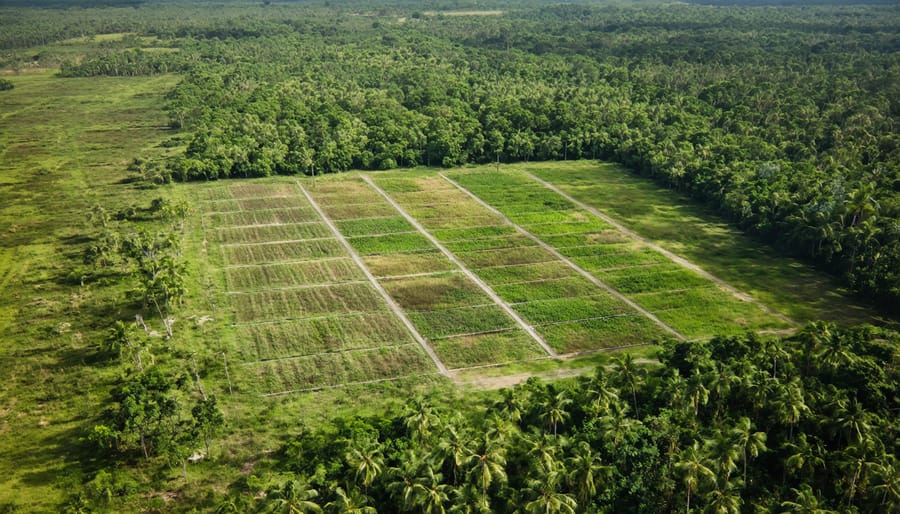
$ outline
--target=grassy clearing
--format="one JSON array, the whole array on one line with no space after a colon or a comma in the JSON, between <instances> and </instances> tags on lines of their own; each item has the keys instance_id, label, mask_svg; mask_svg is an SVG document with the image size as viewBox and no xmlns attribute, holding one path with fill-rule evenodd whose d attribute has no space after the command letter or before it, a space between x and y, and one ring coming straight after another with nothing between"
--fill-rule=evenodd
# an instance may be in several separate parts
<instances>
[{"instance_id":1,"label":"grassy clearing","mask_svg":"<svg viewBox=\"0 0 900 514\"><path fill-rule=\"evenodd\" d=\"M378 217L391 218L396 216L396 211L391 205L383 201L378 203L344 204L338 204L326 206L322 205L321 207L328 217L335 221L351 220L362 218L373 218Z\"/></svg>"},{"instance_id":2,"label":"grassy clearing","mask_svg":"<svg viewBox=\"0 0 900 514\"><path fill-rule=\"evenodd\" d=\"M518 329L495 333L467 336L463 336L437 340L432 343L435 350L441 357L442 361L451 369L494 364L545 357L546 355L537 343L523 330Z\"/></svg>"},{"instance_id":3,"label":"grassy clearing","mask_svg":"<svg viewBox=\"0 0 900 514\"><path fill-rule=\"evenodd\" d=\"M365 280L365 275L353 261L348 258L325 261L313 261L230 268L225 270L227 287L229 291L247 291L271 288L286 287L307 284L335 283L340 282Z\"/></svg>"},{"instance_id":4,"label":"grassy clearing","mask_svg":"<svg viewBox=\"0 0 900 514\"><path fill-rule=\"evenodd\" d=\"M22 512L58 512L61 503L88 478L96 452L82 441L120 372L104 365L96 347L110 321L134 315L124 304L128 287L115 274L82 284L77 276L68 276L82 265L82 254L88 242L87 214L94 204L101 204L112 213L138 203L146 206L154 196L169 196L169 189L147 192L128 182L127 164L135 155L161 155L168 151L158 146L169 135L161 106L164 94L179 80L176 76L121 78L60 79L51 72L6 76L16 87L0 94L0 287L0 467L0 506L18 506Z\"/></svg>"},{"instance_id":5,"label":"grassy clearing","mask_svg":"<svg viewBox=\"0 0 900 514\"><path fill-rule=\"evenodd\" d=\"M230 265L260 264L286 261L341 257L346 256L346 249L335 239L325 239L300 242L290 242L284 243L280 242L239 246L231 246L221 247L226 263Z\"/></svg>"},{"instance_id":6,"label":"grassy clearing","mask_svg":"<svg viewBox=\"0 0 900 514\"><path fill-rule=\"evenodd\" d=\"M741 233L712 211L686 197L629 172L620 165L583 162L524 164L509 167L531 172L553 183L574 197L605 212L633 230L663 247L685 257L737 288L754 296L767 305L799 321L826 319L849 323L866 322L890 322L879 317L859 299L852 298L836 280L794 259L782 256L769 247Z\"/></svg>"},{"instance_id":7,"label":"grassy clearing","mask_svg":"<svg viewBox=\"0 0 900 514\"><path fill-rule=\"evenodd\" d=\"M319 354L280 360L258 362L244 366L237 375L236 385L243 393L271 394L315 388L335 386L356 382L390 379L409 375L435 372L433 364L418 344L409 344L368 350L360 350Z\"/></svg>"},{"instance_id":8,"label":"grassy clearing","mask_svg":"<svg viewBox=\"0 0 900 514\"><path fill-rule=\"evenodd\" d=\"M244 322L300 318L350 312L370 312L384 309L384 301L370 284L350 283L352 284L324 286L285 290L270 290L230 295L236 322Z\"/></svg>"},{"instance_id":9,"label":"grassy clearing","mask_svg":"<svg viewBox=\"0 0 900 514\"><path fill-rule=\"evenodd\" d=\"M219 228L205 231L206 238L213 242L224 244L244 244L261 243L273 241L292 241L297 240L326 238L332 235L325 224L317 222L296 224Z\"/></svg>"},{"instance_id":10,"label":"grassy clearing","mask_svg":"<svg viewBox=\"0 0 900 514\"><path fill-rule=\"evenodd\" d=\"M453 271L459 269L448 258L438 251L434 251L411 254L375 255L362 257L363 262L375 276L381 278L401 276L423 273L435 273Z\"/></svg>"},{"instance_id":11,"label":"grassy clearing","mask_svg":"<svg viewBox=\"0 0 900 514\"><path fill-rule=\"evenodd\" d=\"M606 230L598 232L576 233L572 234L554 235L549 235L541 238L548 244L558 249L563 250L570 247L579 247L600 245L621 244L634 244L631 239L617 230Z\"/></svg>"},{"instance_id":12,"label":"grassy clearing","mask_svg":"<svg viewBox=\"0 0 900 514\"><path fill-rule=\"evenodd\" d=\"M414 342L403 324L391 313L381 313L375 312L271 323L239 326L236 331L236 344L232 351L244 361L254 361L338 351L396 345Z\"/></svg>"},{"instance_id":13,"label":"grassy clearing","mask_svg":"<svg viewBox=\"0 0 900 514\"><path fill-rule=\"evenodd\" d=\"M595 273L599 278L623 294L655 292L663 292L682 289L709 286L709 281L692 271L673 263L623 268L610 271L603 271Z\"/></svg>"}]
</instances>

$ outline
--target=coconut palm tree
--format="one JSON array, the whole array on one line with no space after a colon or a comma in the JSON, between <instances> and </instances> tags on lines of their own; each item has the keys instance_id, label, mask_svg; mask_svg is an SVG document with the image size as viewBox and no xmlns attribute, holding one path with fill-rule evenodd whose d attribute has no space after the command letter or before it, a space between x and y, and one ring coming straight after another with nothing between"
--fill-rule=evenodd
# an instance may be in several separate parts
<instances>
[{"instance_id":1,"label":"coconut palm tree","mask_svg":"<svg viewBox=\"0 0 900 514\"><path fill-rule=\"evenodd\" d=\"M334 491L336 498L335 500L326 504L325 509L336 514L377 514L377 510L374 507L367 505L368 499L355 490L351 490L348 494L342 487L336 487Z\"/></svg>"},{"instance_id":2,"label":"coconut palm tree","mask_svg":"<svg viewBox=\"0 0 900 514\"><path fill-rule=\"evenodd\" d=\"M724 485L713 490L709 495L706 511L713 514L739 514L743 500L726 481Z\"/></svg>"},{"instance_id":3,"label":"coconut palm tree","mask_svg":"<svg viewBox=\"0 0 900 514\"><path fill-rule=\"evenodd\" d=\"M633 402L633 407L637 417L639 414L636 395L637 389L643 381L645 370L637 366L632 355L628 353L618 355L614 360L615 364L615 372L620 383L631 391Z\"/></svg>"},{"instance_id":4,"label":"coconut palm tree","mask_svg":"<svg viewBox=\"0 0 900 514\"><path fill-rule=\"evenodd\" d=\"M766 444L767 434L764 432L753 432L753 426L749 418L743 416L731 431L735 445L740 448L741 454L740 460L743 462L743 482L746 487L747 475L747 466L749 458L757 458L759 454L767 450Z\"/></svg>"},{"instance_id":5,"label":"coconut palm tree","mask_svg":"<svg viewBox=\"0 0 900 514\"><path fill-rule=\"evenodd\" d=\"M740 456L740 449L735 443L735 441L728 432L717 431L713 438L707 439L704 443L704 448L711 461L715 463L719 477L728 482L732 473L737 467L736 463Z\"/></svg>"},{"instance_id":6,"label":"coconut palm tree","mask_svg":"<svg viewBox=\"0 0 900 514\"><path fill-rule=\"evenodd\" d=\"M449 501L448 493L450 486L442 483L442 474L434 472L433 468L429 466L424 466L422 476L417 479L415 484L417 501L416 503L421 507L423 514L445 514L445 509L444 505Z\"/></svg>"},{"instance_id":7,"label":"coconut palm tree","mask_svg":"<svg viewBox=\"0 0 900 514\"><path fill-rule=\"evenodd\" d=\"M570 489L575 491L576 497L580 505L587 506L597 493L597 487L612 473L612 467L603 465L600 455L594 452L589 444L585 441L580 441L574 449L572 457L567 460L568 475L567 479Z\"/></svg>"},{"instance_id":8,"label":"coconut palm tree","mask_svg":"<svg viewBox=\"0 0 900 514\"><path fill-rule=\"evenodd\" d=\"M504 447L492 438L485 436L480 442L478 446L470 457L468 463L469 467L468 480L480 490L483 503L487 503L487 490L494 483L505 482L507 478L506 469L506 451Z\"/></svg>"},{"instance_id":9,"label":"coconut palm tree","mask_svg":"<svg viewBox=\"0 0 900 514\"><path fill-rule=\"evenodd\" d=\"M532 514L574 514L578 503L571 495L559 492L559 487L562 475L556 472L551 472L540 478L528 480L524 493L525 497L530 497L534 499L525 504L525 512Z\"/></svg>"},{"instance_id":10,"label":"coconut palm tree","mask_svg":"<svg viewBox=\"0 0 900 514\"><path fill-rule=\"evenodd\" d=\"M690 513L691 498L692 494L698 492L702 484L705 482L715 483L716 475L706 464L700 450L699 443L695 441L693 445L683 450L679 462L675 465L676 469L680 471L686 488L687 495L686 512Z\"/></svg>"},{"instance_id":11,"label":"coconut palm tree","mask_svg":"<svg viewBox=\"0 0 900 514\"><path fill-rule=\"evenodd\" d=\"M321 507L312 500L318 496L318 491L310 486L307 480L302 477L288 476L284 480L267 490L264 510L268 512L274 512L290 514L310 513L311 512L318 513L322 512Z\"/></svg>"},{"instance_id":12,"label":"coconut palm tree","mask_svg":"<svg viewBox=\"0 0 900 514\"><path fill-rule=\"evenodd\" d=\"M540 417L548 424L548 430L552 429L553 436L557 435L558 424L566 421L571 415L567 409L572 404L572 400L568 396L567 391L562 391L557 394L550 397L541 404L541 410Z\"/></svg>"},{"instance_id":13,"label":"coconut palm tree","mask_svg":"<svg viewBox=\"0 0 900 514\"><path fill-rule=\"evenodd\" d=\"M347 462L355 471L355 479L361 482L365 489L365 493L368 494L368 488L374 481L381 472L384 464L384 459L381 450L376 443L369 443L360 448L352 448L345 457Z\"/></svg>"},{"instance_id":14,"label":"coconut palm tree","mask_svg":"<svg viewBox=\"0 0 900 514\"><path fill-rule=\"evenodd\" d=\"M790 488L794 495L794 500L789 500L781 502L782 514L834 514L834 511L821 508L819 500L809 484L803 484L799 489L795 488Z\"/></svg>"}]
</instances>

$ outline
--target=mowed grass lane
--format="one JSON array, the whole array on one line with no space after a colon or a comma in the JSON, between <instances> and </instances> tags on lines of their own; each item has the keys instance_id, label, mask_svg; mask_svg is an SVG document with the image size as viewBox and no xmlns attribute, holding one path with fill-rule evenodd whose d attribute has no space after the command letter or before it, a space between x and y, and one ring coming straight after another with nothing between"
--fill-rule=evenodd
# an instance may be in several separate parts
<instances>
[{"instance_id":1,"label":"mowed grass lane","mask_svg":"<svg viewBox=\"0 0 900 514\"><path fill-rule=\"evenodd\" d=\"M695 272L672 261L662 254L631 238L604 221L522 174L511 172L475 172L453 172L453 179L479 197L496 208L515 223L552 246L577 265L642 307L689 339L704 338L714 335L790 328L790 324L766 312L756 304L741 300Z\"/></svg>"},{"instance_id":2,"label":"mowed grass lane","mask_svg":"<svg viewBox=\"0 0 900 514\"><path fill-rule=\"evenodd\" d=\"M203 222L207 243L217 247L208 253L221 267L234 328L225 349L239 362L236 381L243 392L277 394L362 382L383 380L434 372L433 366L422 350L365 276L293 182L245 182L206 187Z\"/></svg>"}]
</instances>

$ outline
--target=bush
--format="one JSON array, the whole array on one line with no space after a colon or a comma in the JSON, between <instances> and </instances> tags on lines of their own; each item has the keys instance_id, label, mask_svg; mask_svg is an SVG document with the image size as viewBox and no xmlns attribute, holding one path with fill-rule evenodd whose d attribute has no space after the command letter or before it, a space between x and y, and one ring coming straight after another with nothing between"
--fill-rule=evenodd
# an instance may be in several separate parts
<instances>
[{"instance_id":1,"label":"bush","mask_svg":"<svg viewBox=\"0 0 900 514\"><path fill-rule=\"evenodd\" d=\"M10 90L14 88L14 86L13 82L6 79L0 79L0 91Z\"/></svg>"}]
</instances>

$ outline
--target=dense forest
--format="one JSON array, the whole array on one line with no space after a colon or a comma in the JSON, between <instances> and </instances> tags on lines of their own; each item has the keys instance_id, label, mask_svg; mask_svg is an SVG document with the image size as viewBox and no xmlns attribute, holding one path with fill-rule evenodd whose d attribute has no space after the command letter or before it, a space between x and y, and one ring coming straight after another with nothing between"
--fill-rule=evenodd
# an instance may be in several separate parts
<instances>
[{"instance_id":1,"label":"dense forest","mask_svg":"<svg viewBox=\"0 0 900 514\"><path fill-rule=\"evenodd\" d=\"M502 392L497 398L470 402L462 411L436 407L428 397L411 400L403 411L338 419L326 428L300 431L275 453L275 463L267 472L247 474L232 483L227 494L208 496L203 507L221 512L273 511L287 512L397 512L692 512L899 512L900 506L896 411L900 390L898 334L870 327L843 329L816 322L785 340L753 336L716 338L706 343L667 342L663 345L658 366L647 369L627 354L569 385L547 384L536 379ZM187 418L178 408L179 389L190 389L189 380L166 376L154 368L133 377L114 392L108 418L119 425L95 427L92 439L120 460L156 454L180 467L189 454L175 452L179 439L210 442L222 428L215 398L199 401ZM72 507L112 505L141 489L123 473L102 471L73 500ZM139 433L133 419L154 411L156 421Z\"/></svg>"},{"instance_id":2,"label":"dense forest","mask_svg":"<svg viewBox=\"0 0 900 514\"><path fill-rule=\"evenodd\" d=\"M443 167L538 160L607 159L707 204L747 233L844 278L853 290L889 312L900 305L900 8L893 5L830 5L760 8L767 0L681 4L515 1L270 3L145 3L110 0L101 8L0 8L0 67L14 74L53 68L56 82L81 77L180 76L165 98L169 131L160 151L132 157L127 183L149 188L166 183L430 166ZM181 243L190 204L160 199L122 210L93 208L77 270L67 272L67 285L124 284L128 315L93 323L95 354L78 359L116 374L103 394L103 409L70 441L75 451L92 456L67 480L68 512L163 510L318 512L900 512L897 414L900 403L900 335L886 328L810 323L792 335L721 336L706 342L661 341L658 360L619 355L587 376L551 383L533 379L515 388L448 399L448 395L421 396L400 411L340 417L306 428L302 410L284 430L283 444L242 468L221 471L238 460L217 444L253 444L253 418L224 417L221 399L203 389L202 380L225 380L210 370L224 354L198 356L182 347L171 325L187 292L188 262ZM188 482L194 449L204 447L215 474L192 486L205 494L167 505L153 493L169 489L173 469ZM152 338L142 316L165 329ZM0 91L14 83L0 78Z\"/></svg>"},{"instance_id":3,"label":"dense forest","mask_svg":"<svg viewBox=\"0 0 900 514\"><path fill-rule=\"evenodd\" d=\"M144 17L111 17L87 25L95 31L129 30L137 35L110 43L102 54L61 63L61 76L136 75L182 72L186 78L168 95L171 124L180 131L171 145L185 145L181 156L162 162L141 162L135 167L153 181L196 180L416 166L454 166L473 162L597 158L614 160L709 203L745 230L845 277L854 289L887 305L900 305L900 138L897 131L900 70L896 7L817 7L766 9L674 5L639 7L534 4L498 16L445 16L388 4L373 12L349 3L333 18L317 7L300 11L274 5L242 12L240 22L226 16L227 10L200 19L164 9ZM73 34L70 26L38 26L34 32L8 33L2 43L8 47Z\"/></svg>"}]
</instances>

